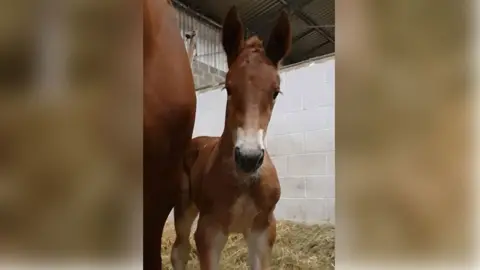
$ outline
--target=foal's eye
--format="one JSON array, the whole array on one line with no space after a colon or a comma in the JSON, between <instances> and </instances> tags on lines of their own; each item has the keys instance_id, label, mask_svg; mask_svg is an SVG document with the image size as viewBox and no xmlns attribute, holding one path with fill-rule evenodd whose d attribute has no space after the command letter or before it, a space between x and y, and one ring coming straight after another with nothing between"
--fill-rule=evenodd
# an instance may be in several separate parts
<instances>
[{"instance_id":1,"label":"foal's eye","mask_svg":"<svg viewBox=\"0 0 480 270\"><path fill-rule=\"evenodd\" d=\"M275 100L280 92L278 91L274 91L273 94L273 99Z\"/></svg>"}]
</instances>

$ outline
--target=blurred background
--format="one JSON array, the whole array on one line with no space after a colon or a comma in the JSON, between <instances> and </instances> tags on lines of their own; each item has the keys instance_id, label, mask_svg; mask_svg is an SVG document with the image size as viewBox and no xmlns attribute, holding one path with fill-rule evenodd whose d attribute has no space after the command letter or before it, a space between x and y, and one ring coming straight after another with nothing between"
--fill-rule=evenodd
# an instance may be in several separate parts
<instances>
[{"instance_id":1,"label":"blurred background","mask_svg":"<svg viewBox=\"0 0 480 270\"><path fill-rule=\"evenodd\" d=\"M336 4L337 27L336 106L336 166L337 266L355 262L366 261L378 263L385 261L398 263L422 260L453 263L471 259L472 244L471 209L470 153L471 141L470 117L471 95L469 84L469 1L429 0L380 1L368 0L350 1L338 0Z\"/></svg>"},{"instance_id":2,"label":"blurred background","mask_svg":"<svg viewBox=\"0 0 480 270\"><path fill-rule=\"evenodd\" d=\"M142 97L141 93L142 73L141 10L139 4L121 0L76 0L12 1L8 0L0 2L0 254L11 259L80 257L97 258L126 258L124 254L141 253L141 171Z\"/></svg>"}]
</instances>

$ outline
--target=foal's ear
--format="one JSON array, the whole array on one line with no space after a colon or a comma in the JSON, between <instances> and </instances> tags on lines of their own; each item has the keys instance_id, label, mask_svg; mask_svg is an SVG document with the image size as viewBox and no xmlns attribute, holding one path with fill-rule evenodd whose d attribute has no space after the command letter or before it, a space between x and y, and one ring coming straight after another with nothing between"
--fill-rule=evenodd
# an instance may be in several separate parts
<instances>
[{"instance_id":1,"label":"foal's ear","mask_svg":"<svg viewBox=\"0 0 480 270\"><path fill-rule=\"evenodd\" d=\"M292 39L291 29L288 15L283 9L276 24L271 33L268 44L266 48L266 55L272 62L276 67L278 64L290 51Z\"/></svg>"},{"instance_id":2,"label":"foal's ear","mask_svg":"<svg viewBox=\"0 0 480 270\"><path fill-rule=\"evenodd\" d=\"M238 14L236 6L233 6L227 14L223 24L222 35L222 44L227 57L228 66L230 66L235 60L239 53L242 46L244 42L244 30L243 25Z\"/></svg>"}]
</instances>

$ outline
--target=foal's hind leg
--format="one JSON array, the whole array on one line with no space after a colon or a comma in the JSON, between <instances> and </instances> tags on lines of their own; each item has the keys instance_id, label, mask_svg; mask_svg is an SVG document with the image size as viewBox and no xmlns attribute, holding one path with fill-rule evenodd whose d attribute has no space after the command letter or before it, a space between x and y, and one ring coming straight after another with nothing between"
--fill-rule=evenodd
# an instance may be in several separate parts
<instances>
[{"instance_id":1,"label":"foal's hind leg","mask_svg":"<svg viewBox=\"0 0 480 270\"><path fill-rule=\"evenodd\" d=\"M174 209L174 213L176 236L175 242L172 248L171 257L172 265L175 270L184 270L188 261L191 247L189 239L192 225L198 213L198 210L191 200L189 192L189 180L186 174L184 173L181 184L181 195Z\"/></svg>"},{"instance_id":2,"label":"foal's hind leg","mask_svg":"<svg viewBox=\"0 0 480 270\"><path fill-rule=\"evenodd\" d=\"M190 241L189 239L192 225L198 213L196 206L192 204L187 205L179 205L174 208L175 227L176 233L176 239L172 249L171 257L172 265L175 270L184 270L190 258L189 254L191 249Z\"/></svg>"}]
</instances>

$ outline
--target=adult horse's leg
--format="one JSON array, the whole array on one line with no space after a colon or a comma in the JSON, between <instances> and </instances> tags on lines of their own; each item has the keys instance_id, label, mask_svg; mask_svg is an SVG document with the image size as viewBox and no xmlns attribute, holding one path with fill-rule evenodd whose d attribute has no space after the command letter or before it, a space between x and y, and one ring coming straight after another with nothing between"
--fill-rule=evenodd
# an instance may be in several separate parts
<instances>
[{"instance_id":1,"label":"adult horse's leg","mask_svg":"<svg viewBox=\"0 0 480 270\"><path fill-rule=\"evenodd\" d=\"M144 250L144 270L153 270L162 269L161 248L161 241L163 234L163 228L170 212L179 198L180 193L180 186L183 175L183 155L190 139L193 126L194 118L190 117L191 111L186 119L183 114L177 114L177 116L175 128L167 129L173 133L167 138L175 138L162 145L171 147L155 148L156 152L152 154L149 148L144 149L144 242L143 246Z\"/></svg>"},{"instance_id":2,"label":"adult horse's leg","mask_svg":"<svg viewBox=\"0 0 480 270\"><path fill-rule=\"evenodd\" d=\"M144 269L151 270L162 269L161 246L161 241L163 233L164 226L169 213L174 205L172 204L167 204L167 202L165 202L158 204L159 207L155 208L151 207L154 203L148 203L144 208L144 217L145 221L144 230L144 235L147 237L144 237Z\"/></svg>"},{"instance_id":3,"label":"adult horse's leg","mask_svg":"<svg viewBox=\"0 0 480 270\"><path fill-rule=\"evenodd\" d=\"M146 185L144 192L144 269L149 270L153 270L162 269L161 247L162 243L163 230L167 219L175 203L178 192L175 185L177 182L178 177L176 171L171 168L160 168L164 166L152 166L152 169L156 169L156 173L153 173L145 177L146 183L158 183L158 186Z\"/></svg>"},{"instance_id":4,"label":"adult horse's leg","mask_svg":"<svg viewBox=\"0 0 480 270\"><path fill-rule=\"evenodd\" d=\"M162 170L161 166L155 166L154 162L147 159L144 162L144 214L144 237L143 241L144 261L144 269L151 270L161 269L161 241L163 229L166 218L164 218L165 214L168 216L169 209L172 205L171 200L169 200L167 192L160 190L151 183L167 182L162 177Z\"/></svg>"}]
</instances>

